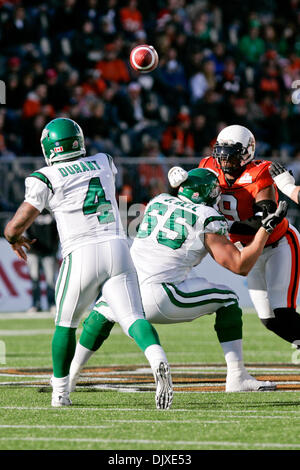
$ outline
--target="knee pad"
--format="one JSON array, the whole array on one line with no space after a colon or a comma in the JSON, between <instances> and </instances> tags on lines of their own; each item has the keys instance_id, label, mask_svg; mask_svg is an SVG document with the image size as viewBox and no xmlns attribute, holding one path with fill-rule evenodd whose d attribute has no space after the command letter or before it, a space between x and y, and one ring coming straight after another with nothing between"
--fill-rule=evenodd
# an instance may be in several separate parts
<instances>
[{"instance_id":1,"label":"knee pad","mask_svg":"<svg viewBox=\"0 0 300 470\"><path fill-rule=\"evenodd\" d=\"M216 311L216 318L214 327L218 337L219 342L225 342L237 340L242 338L242 311L238 304L234 304L227 307L222 307Z\"/></svg>"},{"instance_id":2,"label":"knee pad","mask_svg":"<svg viewBox=\"0 0 300 470\"><path fill-rule=\"evenodd\" d=\"M108 320L100 313L94 310L90 314L83 323L83 330L80 339L80 344L86 347L91 350L96 351L101 345L105 339L107 339L114 325L114 323Z\"/></svg>"}]
</instances>

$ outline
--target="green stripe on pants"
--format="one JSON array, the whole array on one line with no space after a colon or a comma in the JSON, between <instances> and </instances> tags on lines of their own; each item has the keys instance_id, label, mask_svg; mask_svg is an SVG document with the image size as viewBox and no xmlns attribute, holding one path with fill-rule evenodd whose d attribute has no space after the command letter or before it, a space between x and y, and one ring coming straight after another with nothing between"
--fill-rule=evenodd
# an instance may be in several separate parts
<instances>
[{"instance_id":1,"label":"green stripe on pants","mask_svg":"<svg viewBox=\"0 0 300 470\"><path fill-rule=\"evenodd\" d=\"M55 291L55 303L57 300L58 293L59 291L61 282L63 275L64 270L66 261L66 259L64 259L61 267L60 273L57 284Z\"/></svg>"},{"instance_id":2,"label":"green stripe on pants","mask_svg":"<svg viewBox=\"0 0 300 470\"><path fill-rule=\"evenodd\" d=\"M168 296L171 302L175 305L182 308L191 308L217 302L219 303L223 303L232 301L237 302L236 294L233 298L228 297L225 299L216 298L193 302L181 302L175 298L173 294L164 282L162 285ZM219 293L225 294L233 292L229 291L220 291L217 289L208 289L210 290L199 291L195 296L193 292L192 295L187 294L186 297L192 297L210 294ZM217 290L218 292L214 292ZM174 288L176 291L175 287Z\"/></svg>"},{"instance_id":3,"label":"green stripe on pants","mask_svg":"<svg viewBox=\"0 0 300 470\"><path fill-rule=\"evenodd\" d=\"M60 322L63 306L66 295L68 288L69 282L72 266L72 254L71 252L68 256L69 263L68 265L68 269L65 282L61 299L59 304L58 313L58 318L56 324L57 324Z\"/></svg>"},{"instance_id":4,"label":"green stripe on pants","mask_svg":"<svg viewBox=\"0 0 300 470\"><path fill-rule=\"evenodd\" d=\"M183 297L187 298L194 297L216 293L223 294L233 294L236 298L236 295L234 291L230 290L214 288L210 289L204 289L204 290L187 293L180 290L173 284L169 283L169 285L173 287L177 294Z\"/></svg>"}]
</instances>

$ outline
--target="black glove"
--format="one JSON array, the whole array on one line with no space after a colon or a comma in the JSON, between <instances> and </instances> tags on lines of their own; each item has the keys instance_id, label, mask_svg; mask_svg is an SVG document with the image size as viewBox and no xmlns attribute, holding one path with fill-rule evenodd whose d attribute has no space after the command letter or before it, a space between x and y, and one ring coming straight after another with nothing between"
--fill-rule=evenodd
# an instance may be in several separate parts
<instances>
[{"instance_id":1,"label":"black glove","mask_svg":"<svg viewBox=\"0 0 300 470\"><path fill-rule=\"evenodd\" d=\"M283 165L277 162L273 162L269 168L269 170L270 174L273 179L277 176L283 173L288 171ZM289 169L289 173L293 176L292 170L291 172Z\"/></svg>"},{"instance_id":2,"label":"black glove","mask_svg":"<svg viewBox=\"0 0 300 470\"><path fill-rule=\"evenodd\" d=\"M277 225L283 220L287 213L288 205L286 201L280 201L275 213L269 213L266 208L264 208L261 223L262 227L270 234L271 234Z\"/></svg>"}]
</instances>

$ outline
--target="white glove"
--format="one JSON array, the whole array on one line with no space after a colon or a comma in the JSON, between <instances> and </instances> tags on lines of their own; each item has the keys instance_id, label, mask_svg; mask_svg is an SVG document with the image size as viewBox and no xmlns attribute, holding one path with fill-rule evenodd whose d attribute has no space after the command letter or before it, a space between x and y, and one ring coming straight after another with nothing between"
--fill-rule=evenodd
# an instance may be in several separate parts
<instances>
[{"instance_id":1,"label":"white glove","mask_svg":"<svg viewBox=\"0 0 300 470\"><path fill-rule=\"evenodd\" d=\"M291 197L291 195L296 186L295 185L295 180L293 176L284 166L279 163L273 162L271 165L269 170L272 177L276 185L280 191L284 194L289 197Z\"/></svg>"},{"instance_id":2,"label":"white glove","mask_svg":"<svg viewBox=\"0 0 300 470\"><path fill-rule=\"evenodd\" d=\"M188 172L182 168L177 166L175 166L170 169L168 173L168 178L170 185L172 188L176 188L180 186L183 182L187 180L188 176Z\"/></svg>"}]
</instances>

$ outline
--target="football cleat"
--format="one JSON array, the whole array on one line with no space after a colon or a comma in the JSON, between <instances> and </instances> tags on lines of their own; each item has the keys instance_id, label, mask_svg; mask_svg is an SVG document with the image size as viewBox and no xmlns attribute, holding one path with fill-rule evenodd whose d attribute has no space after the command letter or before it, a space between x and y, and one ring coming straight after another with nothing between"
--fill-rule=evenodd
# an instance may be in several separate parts
<instances>
[{"instance_id":1,"label":"football cleat","mask_svg":"<svg viewBox=\"0 0 300 470\"><path fill-rule=\"evenodd\" d=\"M69 397L69 393L68 392L65 392L61 393L52 393L52 401L51 403L52 407L60 407L73 405Z\"/></svg>"},{"instance_id":2,"label":"football cleat","mask_svg":"<svg viewBox=\"0 0 300 470\"><path fill-rule=\"evenodd\" d=\"M226 392L240 392L261 391L275 391L277 387L273 382L267 381L261 381L257 380L248 373L244 372L238 376L232 377L227 377L226 382Z\"/></svg>"},{"instance_id":3,"label":"football cleat","mask_svg":"<svg viewBox=\"0 0 300 470\"><path fill-rule=\"evenodd\" d=\"M172 403L173 399L173 389L171 375L168 363L162 361L155 372L155 381L157 386L155 400L157 409L169 409Z\"/></svg>"}]
</instances>

